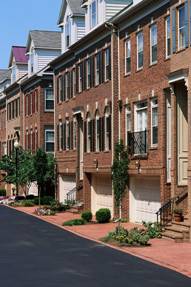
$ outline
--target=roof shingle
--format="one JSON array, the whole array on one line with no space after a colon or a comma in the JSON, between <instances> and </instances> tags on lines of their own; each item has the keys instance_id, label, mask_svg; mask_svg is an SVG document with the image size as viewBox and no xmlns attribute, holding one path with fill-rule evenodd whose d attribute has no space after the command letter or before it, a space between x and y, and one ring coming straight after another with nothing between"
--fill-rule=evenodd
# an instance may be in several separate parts
<instances>
[{"instance_id":1,"label":"roof shingle","mask_svg":"<svg viewBox=\"0 0 191 287\"><path fill-rule=\"evenodd\" d=\"M11 78L11 71L8 69L0 69L0 83L4 82L6 80L10 80Z\"/></svg>"},{"instance_id":2,"label":"roof shingle","mask_svg":"<svg viewBox=\"0 0 191 287\"><path fill-rule=\"evenodd\" d=\"M60 50L61 48L61 32L53 31L45 31L37 30L33 30L29 32L29 35L27 45L27 53L29 50L31 41L33 41L35 48L53 49L57 49Z\"/></svg>"}]
</instances>

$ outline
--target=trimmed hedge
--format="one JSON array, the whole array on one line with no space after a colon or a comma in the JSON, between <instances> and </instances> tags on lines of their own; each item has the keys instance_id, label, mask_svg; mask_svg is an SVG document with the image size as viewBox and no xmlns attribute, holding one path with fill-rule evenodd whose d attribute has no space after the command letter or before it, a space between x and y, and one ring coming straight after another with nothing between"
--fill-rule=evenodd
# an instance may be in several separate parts
<instances>
[{"instance_id":1,"label":"trimmed hedge","mask_svg":"<svg viewBox=\"0 0 191 287\"><path fill-rule=\"evenodd\" d=\"M91 221L93 216L91 211L85 211L81 214L81 218L87 222L90 222Z\"/></svg>"},{"instance_id":2,"label":"trimmed hedge","mask_svg":"<svg viewBox=\"0 0 191 287\"><path fill-rule=\"evenodd\" d=\"M71 226L84 225L85 223L86 222L82 219L73 219L75 220L70 220L63 223L63 226Z\"/></svg>"},{"instance_id":3,"label":"trimmed hedge","mask_svg":"<svg viewBox=\"0 0 191 287\"><path fill-rule=\"evenodd\" d=\"M111 214L110 210L106 208L101 208L103 209L99 209L96 213L96 219L98 223L107 223L109 222L111 218Z\"/></svg>"}]
</instances>

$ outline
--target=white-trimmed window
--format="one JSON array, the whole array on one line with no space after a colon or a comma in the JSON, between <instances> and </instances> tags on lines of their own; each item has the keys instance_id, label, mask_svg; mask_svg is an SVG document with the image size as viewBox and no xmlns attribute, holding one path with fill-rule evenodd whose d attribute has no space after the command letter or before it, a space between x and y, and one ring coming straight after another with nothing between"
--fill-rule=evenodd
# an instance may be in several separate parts
<instances>
[{"instance_id":1,"label":"white-trimmed window","mask_svg":"<svg viewBox=\"0 0 191 287\"><path fill-rule=\"evenodd\" d=\"M101 120L100 116L98 112L96 112L96 119L95 124L96 140L96 152L99 152L101 148Z\"/></svg>"},{"instance_id":2,"label":"white-trimmed window","mask_svg":"<svg viewBox=\"0 0 191 287\"><path fill-rule=\"evenodd\" d=\"M151 146L157 146L158 142L158 101L156 98L151 100L151 122L152 126L151 131Z\"/></svg>"},{"instance_id":3,"label":"white-trimmed window","mask_svg":"<svg viewBox=\"0 0 191 287\"><path fill-rule=\"evenodd\" d=\"M46 88L45 91L45 111L54 111L54 99L53 88Z\"/></svg>"},{"instance_id":4,"label":"white-trimmed window","mask_svg":"<svg viewBox=\"0 0 191 287\"><path fill-rule=\"evenodd\" d=\"M155 24L151 25L150 30L150 64L152 65L156 63L157 63L157 51L158 53L157 48L158 41L157 32L157 26L158 25Z\"/></svg>"},{"instance_id":5,"label":"white-trimmed window","mask_svg":"<svg viewBox=\"0 0 191 287\"><path fill-rule=\"evenodd\" d=\"M54 152L54 130L52 129L46 129L45 132L45 151L48 152Z\"/></svg>"},{"instance_id":6,"label":"white-trimmed window","mask_svg":"<svg viewBox=\"0 0 191 287\"><path fill-rule=\"evenodd\" d=\"M183 5L178 8L178 49L181 49L185 48L186 43L185 39L186 41L185 24L185 6Z\"/></svg>"},{"instance_id":7,"label":"white-trimmed window","mask_svg":"<svg viewBox=\"0 0 191 287\"><path fill-rule=\"evenodd\" d=\"M93 0L91 4L90 5L90 27L92 28L96 26L98 22L98 4L97 0Z\"/></svg>"},{"instance_id":8,"label":"white-trimmed window","mask_svg":"<svg viewBox=\"0 0 191 287\"><path fill-rule=\"evenodd\" d=\"M128 137L129 139L129 132L131 132L132 123L131 118L131 109L130 105L127 105L126 110L126 114L125 112L126 118L125 124L126 126L126 144L127 146L129 142Z\"/></svg>"},{"instance_id":9,"label":"white-trimmed window","mask_svg":"<svg viewBox=\"0 0 191 287\"><path fill-rule=\"evenodd\" d=\"M139 70L143 68L143 56L144 40L143 33L142 31L138 33L137 36L137 70Z\"/></svg>"},{"instance_id":10,"label":"white-trimmed window","mask_svg":"<svg viewBox=\"0 0 191 287\"><path fill-rule=\"evenodd\" d=\"M111 69L110 62L110 55L111 51L110 53L110 48L107 48L105 51L104 55L105 57L105 70L104 72L105 78L104 80L106 81L110 79L110 67Z\"/></svg>"},{"instance_id":11,"label":"white-trimmed window","mask_svg":"<svg viewBox=\"0 0 191 287\"><path fill-rule=\"evenodd\" d=\"M166 41L166 58L169 58L171 54L171 38L170 23L170 16L167 16L165 20L165 25Z\"/></svg>"},{"instance_id":12,"label":"white-trimmed window","mask_svg":"<svg viewBox=\"0 0 191 287\"><path fill-rule=\"evenodd\" d=\"M77 146L77 121L75 117L73 120L73 149L76 150Z\"/></svg>"},{"instance_id":13,"label":"white-trimmed window","mask_svg":"<svg viewBox=\"0 0 191 287\"><path fill-rule=\"evenodd\" d=\"M131 71L131 42L130 38L129 38L125 40L125 74L129 74Z\"/></svg>"},{"instance_id":14,"label":"white-trimmed window","mask_svg":"<svg viewBox=\"0 0 191 287\"><path fill-rule=\"evenodd\" d=\"M66 150L69 150L70 148L70 123L68 119L66 122Z\"/></svg>"},{"instance_id":15,"label":"white-trimmed window","mask_svg":"<svg viewBox=\"0 0 191 287\"><path fill-rule=\"evenodd\" d=\"M79 64L78 67L78 91L79 93L82 92L82 87L83 77L82 68L82 64Z\"/></svg>"},{"instance_id":16,"label":"white-trimmed window","mask_svg":"<svg viewBox=\"0 0 191 287\"><path fill-rule=\"evenodd\" d=\"M89 57L86 61L86 88L89 89L90 88L91 78L91 66L90 59Z\"/></svg>"},{"instance_id":17,"label":"white-trimmed window","mask_svg":"<svg viewBox=\"0 0 191 287\"><path fill-rule=\"evenodd\" d=\"M89 153L91 150L91 139L92 135L91 126L91 119L90 114L88 114L87 119L87 152Z\"/></svg>"},{"instance_id":18,"label":"white-trimmed window","mask_svg":"<svg viewBox=\"0 0 191 287\"><path fill-rule=\"evenodd\" d=\"M65 27L65 45L67 49L70 45L71 43L71 23L70 18L71 17L67 16Z\"/></svg>"},{"instance_id":19,"label":"white-trimmed window","mask_svg":"<svg viewBox=\"0 0 191 287\"><path fill-rule=\"evenodd\" d=\"M104 139L105 144L104 149L105 151L109 151L110 150L111 140L111 118L110 109L108 106L105 111L104 119L105 133L104 138L105 136L105 141Z\"/></svg>"},{"instance_id":20,"label":"white-trimmed window","mask_svg":"<svg viewBox=\"0 0 191 287\"><path fill-rule=\"evenodd\" d=\"M70 91L69 92L70 86L70 81L69 83L70 79L68 71L65 75L65 99L68 100L69 99L69 95Z\"/></svg>"},{"instance_id":21,"label":"white-trimmed window","mask_svg":"<svg viewBox=\"0 0 191 287\"><path fill-rule=\"evenodd\" d=\"M100 81L100 53L98 53L97 55L96 53L95 60L95 84L96 86L99 85Z\"/></svg>"},{"instance_id":22,"label":"white-trimmed window","mask_svg":"<svg viewBox=\"0 0 191 287\"><path fill-rule=\"evenodd\" d=\"M136 140L134 146L134 154L145 154L147 151L147 112L148 106L147 101L143 101L138 103L135 105L135 118L134 129L135 131L134 136Z\"/></svg>"}]
</instances>

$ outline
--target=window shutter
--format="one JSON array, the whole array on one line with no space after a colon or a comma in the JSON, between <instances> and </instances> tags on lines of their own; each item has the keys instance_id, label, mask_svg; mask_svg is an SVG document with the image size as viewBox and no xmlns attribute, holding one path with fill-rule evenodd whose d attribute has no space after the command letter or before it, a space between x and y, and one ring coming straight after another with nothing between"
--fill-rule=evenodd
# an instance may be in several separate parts
<instances>
[{"instance_id":1,"label":"window shutter","mask_svg":"<svg viewBox=\"0 0 191 287\"><path fill-rule=\"evenodd\" d=\"M58 104L59 102L59 93L60 89L59 85L60 77L58 77L57 80L57 90L56 88L57 92L57 96L56 94L57 102Z\"/></svg>"},{"instance_id":2,"label":"window shutter","mask_svg":"<svg viewBox=\"0 0 191 287\"><path fill-rule=\"evenodd\" d=\"M63 101L67 100L66 99L66 74L64 74L63 77Z\"/></svg>"},{"instance_id":3,"label":"window shutter","mask_svg":"<svg viewBox=\"0 0 191 287\"><path fill-rule=\"evenodd\" d=\"M83 71L83 85L85 91L87 87L87 72L86 65L87 61L86 59L83 63L83 68L84 66Z\"/></svg>"},{"instance_id":4,"label":"window shutter","mask_svg":"<svg viewBox=\"0 0 191 287\"><path fill-rule=\"evenodd\" d=\"M71 74L72 73L68 72L68 99L72 98L71 97Z\"/></svg>"},{"instance_id":5,"label":"window shutter","mask_svg":"<svg viewBox=\"0 0 191 287\"><path fill-rule=\"evenodd\" d=\"M102 129L101 124L102 124L101 120L103 119L99 118L98 125L99 125L98 129L99 135L99 151L102 151L102 138L101 140L102 134Z\"/></svg>"},{"instance_id":6,"label":"window shutter","mask_svg":"<svg viewBox=\"0 0 191 287\"><path fill-rule=\"evenodd\" d=\"M99 83L100 85L103 81L102 80L102 64L103 66L102 59L102 52L103 51L99 52Z\"/></svg>"},{"instance_id":7,"label":"window shutter","mask_svg":"<svg viewBox=\"0 0 191 287\"><path fill-rule=\"evenodd\" d=\"M106 65L105 60L105 50L103 50L101 55L102 59L101 64L101 68L102 80L102 84L105 80L105 63Z\"/></svg>"},{"instance_id":8,"label":"window shutter","mask_svg":"<svg viewBox=\"0 0 191 287\"><path fill-rule=\"evenodd\" d=\"M56 138L57 142L57 151L61 150L60 149L60 140L59 142L60 138L60 125L58 122L57 127L57 140Z\"/></svg>"},{"instance_id":9,"label":"window shutter","mask_svg":"<svg viewBox=\"0 0 191 287\"><path fill-rule=\"evenodd\" d=\"M78 66L76 66L76 95L79 91L79 73Z\"/></svg>"},{"instance_id":10,"label":"window shutter","mask_svg":"<svg viewBox=\"0 0 191 287\"><path fill-rule=\"evenodd\" d=\"M69 121L68 128L68 148L70 151L71 147L71 124Z\"/></svg>"},{"instance_id":11,"label":"window shutter","mask_svg":"<svg viewBox=\"0 0 191 287\"><path fill-rule=\"evenodd\" d=\"M74 97L73 96L73 73L71 70L70 75L70 98Z\"/></svg>"},{"instance_id":12,"label":"window shutter","mask_svg":"<svg viewBox=\"0 0 191 287\"><path fill-rule=\"evenodd\" d=\"M33 91L32 96L32 112L34 115L35 111L35 91Z\"/></svg>"},{"instance_id":13,"label":"window shutter","mask_svg":"<svg viewBox=\"0 0 191 287\"><path fill-rule=\"evenodd\" d=\"M176 47L177 35L176 22L177 22L176 20L177 12L175 7L172 11L172 49L174 54L176 51Z\"/></svg>"},{"instance_id":14,"label":"window shutter","mask_svg":"<svg viewBox=\"0 0 191 287\"><path fill-rule=\"evenodd\" d=\"M36 112L38 112L38 90L35 90L35 96L36 94L35 98L36 100L35 99L36 103Z\"/></svg>"},{"instance_id":15,"label":"window shutter","mask_svg":"<svg viewBox=\"0 0 191 287\"><path fill-rule=\"evenodd\" d=\"M93 55L90 59L92 60L90 60L91 70L91 81L90 86L93 87L95 86L95 64L94 60L95 62L95 58Z\"/></svg>"},{"instance_id":16,"label":"window shutter","mask_svg":"<svg viewBox=\"0 0 191 287\"><path fill-rule=\"evenodd\" d=\"M94 152L95 150L95 120L93 120L95 119L91 120L91 152Z\"/></svg>"},{"instance_id":17,"label":"window shutter","mask_svg":"<svg viewBox=\"0 0 191 287\"><path fill-rule=\"evenodd\" d=\"M84 151L86 154L87 150L87 123L88 122L84 121Z\"/></svg>"},{"instance_id":18,"label":"window shutter","mask_svg":"<svg viewBox=\"0 0 191 287\"><path fill-rule=\"evenodd\" d=\"M101 120L101 151L104 151L105 149L105 117L102 117Z\"/></svg>"},{"instance_id":19,"label":"window shutter","mask_svg":"<svg viewBox=\"0 0 191 287\"><path fill-rule=\"evenodd\" d=\"M25 117L27 114L27 94L25 97ZM8 108L8 121L10 116L9 110Z\"/></svg>"},{"instance_id":20,"label":"window shutter","mask_svg":"<svg viewBox=\"0 0 191 287\"><path fill-rule=\"evenodd\" d=\"M70 149L73 150L73 121L71 121L70 124Z\"/></svg>"},{"instance_id":21,"label":"window shutter","mask_svg":"<svg viewBox=\"0 0 191 287\"><path fill-rule=\"evenodd\" d=\"M109 139L109 150L111 150L111 115L109 115L108 120L108 125Z\"/></svg>"},{"instance_id":22,"label":"window shutter","mask_svg":"<svg viewBox=\"0 0 191 287\"><path fill-rule=\"evenodd\" d=\"M65 121L62 125L63 135L63 148L61 149L66 150L66 123Z\"/></svg>"},{"instance_id":23,"label":"window shutter","mask_svg":"<svg viewBox=\"0 0 191 287\"><path fill-rule=\"evenodd\" d=\"M185 24L185 44L186 48L188 47L189 43L189 34L188 36L189 30L189 26L188 11L188 0L186 0L184 6L185 4L185 20L184 18Z\"/></svg>"}]
</instances>

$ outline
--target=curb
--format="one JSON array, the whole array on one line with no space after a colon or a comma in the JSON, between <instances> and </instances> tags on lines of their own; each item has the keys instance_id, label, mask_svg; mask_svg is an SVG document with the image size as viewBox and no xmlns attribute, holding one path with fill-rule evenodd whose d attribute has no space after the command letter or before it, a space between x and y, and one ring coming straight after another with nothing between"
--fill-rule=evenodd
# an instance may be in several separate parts
<instances>
[{"instance_id":1,"label":"curb","mask_svg":"<svg viewBox=\"0 0 191 287\"><path fill-rule=\"evenodd\" d=\"M97 243L102 245L113 249L124 253L129 254L140 259L148 261L152 263L160 266L166 268L170 269L174 271L182 274L190 278L191 278L191 274L189 271L185 270L180 270L176 267L170 264L166 264L165 262L158 260L154 260L148 256L143 256L139 254L137 254L134 250L133 252L128 249L128 250L106 243L92 237L87 236L81 233L71 230L68 228L58 224L50 221L46 218L41 217L37 215L33 214L27 212L10 206L5 206L7 207L14 210L28 215L36 218L42 221L53 225L57 227L73 234L80 237Z\"/></svg>"}]
</instances>

